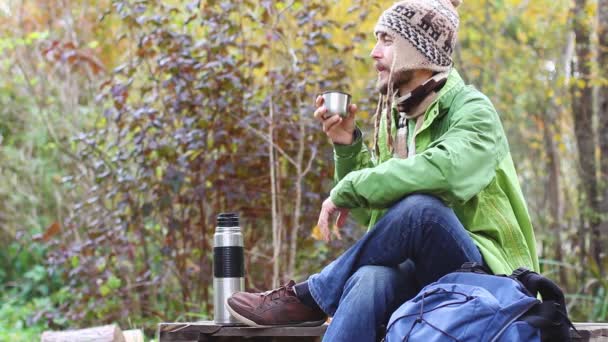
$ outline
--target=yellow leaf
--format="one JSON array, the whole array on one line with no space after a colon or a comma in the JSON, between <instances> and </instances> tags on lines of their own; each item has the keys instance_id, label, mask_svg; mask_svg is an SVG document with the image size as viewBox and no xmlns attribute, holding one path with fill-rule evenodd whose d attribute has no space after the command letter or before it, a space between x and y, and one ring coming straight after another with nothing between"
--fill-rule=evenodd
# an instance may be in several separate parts
<instances>
[{"instance_id":1,"label":"yellow leaf","mask_svg":"<svg viewBox=\"0 0 608 342\"><path fill-rule=\"evenodd\" d=\"M320 228L318 225L315 225L312 230L310 236L315 240L319 241L323 239L322 236Z\"/></svg>"},{"instance_id":2,"label":"yellow leaf","mask_svg":"<svg viewBox=\"0 0 608 342\"><path fill-rule=\"evenodd\" d=\"M578 88L580 89L584 89L586 86L586 82L584 80L580 79L579 78L576 82Z\"/></svg>"},{"instance_id":3,"label":"yellow leaf","mask_svg":"<svg viewBox=\"0 0 608 342\"><path fill-rule=\"evenodd\" d=\"M527 43L528 38L525 32L521 31L518 31L516 35L517 35L518 40L522 42L523 43Z\"/></svg>"}]
</instances>

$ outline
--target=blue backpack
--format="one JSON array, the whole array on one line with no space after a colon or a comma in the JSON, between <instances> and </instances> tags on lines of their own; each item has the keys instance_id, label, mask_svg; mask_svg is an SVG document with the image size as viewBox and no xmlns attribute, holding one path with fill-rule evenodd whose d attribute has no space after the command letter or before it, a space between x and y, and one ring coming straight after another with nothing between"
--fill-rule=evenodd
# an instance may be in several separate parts
<instances>
[{"instance_id":1,"label":"blue backpack","mask_svg":"<svg viewBox=\"0 0 608 342\"><path fill-rule=\"evenodd\" d=\"M473 263L466 263L459 271L446 275L435 282L423 288L417 296L406 302L393 313L388 322L385 342L418 341L426 342L443 341L502 341L571 341L570 332L572 325L567 316L563 292L555 283L537 273L521 268L517 270L510 276L494 276L483 266ZM543 302L537 299L540 292Z\"/></svg>"}]
</instances>

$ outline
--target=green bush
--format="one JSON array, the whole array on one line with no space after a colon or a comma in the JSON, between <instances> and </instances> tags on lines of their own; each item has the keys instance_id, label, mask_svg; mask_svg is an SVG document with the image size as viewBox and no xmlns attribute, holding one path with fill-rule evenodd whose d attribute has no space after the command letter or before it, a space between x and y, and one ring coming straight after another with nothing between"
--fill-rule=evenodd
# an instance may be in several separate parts
<instances>
[{"instance_id":1,"label":"green bush","mask_svg":"<svg viewBox=\"0 0 608 342\"><path fill-rule=\"evenodd\" d=\"M57 39L46 34L33 32L22 38L17 35L0 38L0 47L3 53L0 58L0 180L0 296L0 341L19 341L38 340L37 333L46 328L62 328L68 325L61 312L69 293L57 269L48 269L47 241L56 238L63 219L68 213L72 197L78 195L75 190L62 185L62 178L78 165L78 160L73 158L71 138L75 131L83 130L93 120L92 116L95 106L87 101L92 99L86 78L74 73L69 80L65 77L73 71L70 65L65 64L49 65L41 52L48 40ZM68 93L82 101L81 104L63 95ZM49 225L55 229L48 230Z\"/></svg>"}]
</instances>

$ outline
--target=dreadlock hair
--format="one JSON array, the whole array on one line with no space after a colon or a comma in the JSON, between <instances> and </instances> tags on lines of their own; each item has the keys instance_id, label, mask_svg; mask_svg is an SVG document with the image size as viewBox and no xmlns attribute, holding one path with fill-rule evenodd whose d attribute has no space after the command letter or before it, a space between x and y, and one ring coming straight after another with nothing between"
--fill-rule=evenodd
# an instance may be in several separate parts
<instances>
[{"instance_id":1,"label":"dreadlock hair","mask_svg":"<svg viewBox=\"0 0 608 342\"><path fill-rule=\"evenodd\" d=\"M392 77L397 57L395 52L393 49L393 58L389 74L386 94L380 94L376 111L374 118L374 151L379 161L380 155L379 145L378 143L381 118L382 113L385 112L386 124L387 145L388 147L389 153L393 154L393 137L391 132L392 126L392 108L394 96L396 91L393 88Z\"/></svg>"}]
</instances>

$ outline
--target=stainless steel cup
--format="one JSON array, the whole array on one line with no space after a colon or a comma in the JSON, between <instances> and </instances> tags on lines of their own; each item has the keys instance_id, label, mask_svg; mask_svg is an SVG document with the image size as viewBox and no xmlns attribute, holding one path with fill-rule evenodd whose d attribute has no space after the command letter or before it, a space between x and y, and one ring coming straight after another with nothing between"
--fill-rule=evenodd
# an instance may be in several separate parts
<instances>
[{"instance_id":1,"label":"stainless steel cup","mask_svg":"<svg viewBox=\"0 0 608 342\"><path fill-rule=\"evenodd\" d=\"M239 224L239 218L237 214L231 213L223 213L217 216L217 225L214 238L214 323L221 325L237 325L240 323L233 317L232 317L226 307L226 301L233 293L243 291L244 289L244 263L243 238Z\"/></svg>"},{"instance_id":2,"label":"stainless steel cup","mask_svg":"<svg viewBox=\"0 0 608 342\"><path fill-rule=\"evenodd\" d=\"M351 99L351 95L343 92L335 91L328 91L321 94L324 100L324 104L327 110L326 118L337 114L345 118L348 114L348 108L350 104Z\"/></svg>"}]
</instances>

